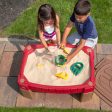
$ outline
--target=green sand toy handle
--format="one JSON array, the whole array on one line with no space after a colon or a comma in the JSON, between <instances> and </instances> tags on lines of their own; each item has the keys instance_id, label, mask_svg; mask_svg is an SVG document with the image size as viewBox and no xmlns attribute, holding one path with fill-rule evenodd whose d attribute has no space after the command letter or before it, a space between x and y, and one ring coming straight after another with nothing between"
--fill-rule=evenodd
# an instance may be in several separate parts
<instances>
[{"instance_id":1,"label":"green sand toy handle","mask_svg":"<svg viewBox=\"0 0 112 112\"><path fill-rule=\"evenodd\" d=\"M73 64L70 68L70 70L71 70L73 74L77 76L82 70L84 66L82 62L77 62Z\"/></svg>"},{"instance_id":2,"label":"green sand toy handle","mask_svg":"<svg viewBox=\"0 0 112 112\"><path fill-rule=\"evenodd\" d=\"M55 57L55 64L58 66L64 65L67 60L65 57L66 56L60 55L59 55Z\"/></svg>"}]
</instances>

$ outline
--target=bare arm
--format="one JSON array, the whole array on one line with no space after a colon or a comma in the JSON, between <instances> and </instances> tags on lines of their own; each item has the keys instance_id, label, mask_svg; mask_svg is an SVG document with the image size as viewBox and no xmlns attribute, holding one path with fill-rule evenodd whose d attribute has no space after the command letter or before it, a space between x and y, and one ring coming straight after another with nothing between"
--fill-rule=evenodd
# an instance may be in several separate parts
<instances>
[{"instance_id":1,"label":"bare arm","mask_svg":"<svg viewBox=\"0 0 112 112\"><path fill-rule=\"evenodd\" d=\"M70 62L71 59L75 56L76 56L76 54L80 52L80 50L84 47L86 40L82 39L81 38L79 46L77 47L75 51L67 56L67 62L66 63Z\"/></svg>"},{"instance_id":2,"label":"bare arm","mask_svg":"<svg viewBox=\"0 0 112 112\"><path fill-rule=\"evenodd\" d=\"M56 15L57 24L56 25L55 31L56 31L57 43L60 44L60 36L61 38L60 30L59 21L59 17L60 16Z\"/></svg>"},{"instance_id":3,"label":"bare arm","mask_svg":"<svg viewBox=\"0 0 112 112\"><path fill-rule=\"evenodd\" d=\"M73 22L69 21L66 27L65 28L62 39L62 43L65 47L66 41L66 39L70 32L73 26Z\"/></svg>"},{"instance_id":4,"label":"bare arm","mask_svg":"<svg viewBox=\"0 0 112 112\"><path fill-rule=\"evenodd\" d=\"M38 27L39 37L42 43L45 47L46 48L48 48L47 44L44 37L43 36L43 31L39 30L41 29L39 28Z\"/></svg>"}]
</instances>

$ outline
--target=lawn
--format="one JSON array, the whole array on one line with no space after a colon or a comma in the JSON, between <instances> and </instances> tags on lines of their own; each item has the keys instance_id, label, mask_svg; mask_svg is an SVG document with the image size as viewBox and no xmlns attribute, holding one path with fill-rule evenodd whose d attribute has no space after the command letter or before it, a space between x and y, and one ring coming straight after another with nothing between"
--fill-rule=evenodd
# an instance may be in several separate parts
<instances>
[{"instance_id":1,"label":"lawn","mask_svg":"<svg viewBox=\"0 0 112 112\"><path fill-rule=\"evenodd\" d=\"M0 35L25 35L30 37L35 36L36 36L36 26L37 28L36 18L38 9L41 4L48 3L52 5L60 17L60 24L61 34L64 30L64 28L73 10L74 5L76 2L76 0L36 0L31 6L21 13L21 15L13 22L6 28L4 30ZM91 0L92 6L91 14L95 22L97 28L99 39L99 43L112 43L112 16L111 18L112 12L112 0ZM72 31L73 33L73 30Z\"/></svg>"},{"instance_id":2,"label":"lawn","mask_svg":"<svg viewBox=\"0 0 112 112\"><path fill-rule=\"evenodd\" d=\"M68 111L73 112L108 112L106 111L102 111L98 110L100 111L96 110L92 110L78 109L55 109L51 108L53 109L49 108L9 108L1 107L0 110L0 112L70 112Z\"/></svg>"}]
</instances>

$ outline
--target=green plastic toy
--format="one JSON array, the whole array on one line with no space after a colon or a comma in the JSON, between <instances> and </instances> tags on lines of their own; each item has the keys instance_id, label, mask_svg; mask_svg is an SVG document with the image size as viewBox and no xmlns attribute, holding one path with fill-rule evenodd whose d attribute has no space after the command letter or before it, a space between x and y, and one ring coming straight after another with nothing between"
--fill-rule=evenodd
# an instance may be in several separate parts
<instances>
[{"instance_id":1,"label":"green plastic toy","mask_svg":"<svg viewBox=\"0 0 112 112\"><path fill-rule=\"evenodd\" d=\"M55 57L55 65L60 66L64 65L67 60L65 57L66 56L61 55L59 55Z\"/></svg>"},{"instance_id":2,"label":"green plastic toy","mask_svg":"<svg viewBox=\"0 0 112 112\"><path fill-rule=\"evenodd\" d=\"M73 64L72 64L70 68L70 69L75 76L77 76L82 70L84 66L82 62L77 62Z\"/></svg>"}]
</instances>

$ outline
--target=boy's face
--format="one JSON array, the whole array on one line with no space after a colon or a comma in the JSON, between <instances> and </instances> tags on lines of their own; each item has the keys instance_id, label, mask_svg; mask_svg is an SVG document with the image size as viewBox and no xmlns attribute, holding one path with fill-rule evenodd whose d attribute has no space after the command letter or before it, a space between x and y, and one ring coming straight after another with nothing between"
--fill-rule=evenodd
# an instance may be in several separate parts
<instances>
[{"instance_id":1,"label":"boy's face","mask_svg":"<svg viewBox=\"0 0 112 112\"><path fill-rule=\"evenodd\" d=\"M78 22L84 23L89 15L90 14L84 15L79 15L75 14L75 17Z\"/></svg>"}]
</instances>

